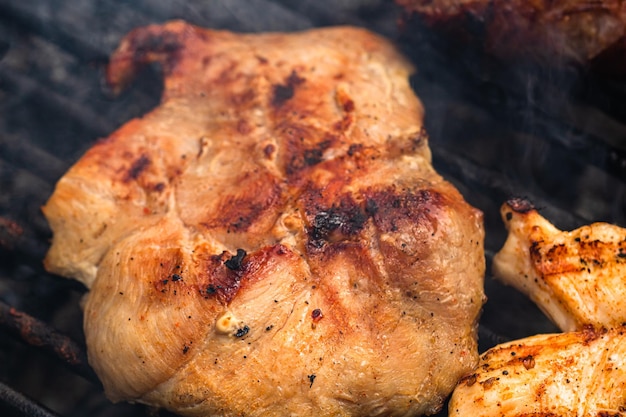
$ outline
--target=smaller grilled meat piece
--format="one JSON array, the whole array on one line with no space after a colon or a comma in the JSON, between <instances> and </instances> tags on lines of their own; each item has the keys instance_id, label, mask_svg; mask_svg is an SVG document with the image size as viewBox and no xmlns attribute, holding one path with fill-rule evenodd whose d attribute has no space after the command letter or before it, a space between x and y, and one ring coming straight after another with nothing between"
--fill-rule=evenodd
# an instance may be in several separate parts
<instances>
[{"instance_id":1,"label":"smaller grilled meat piece","mask_svg":"<svg viewBox=\"0 0 626 417\"><path fill-rule=\"evenodd\" d=\"M476 371L463 379L455 389L449 405L449 416L454 417L497 417L558 416L569 417L626 416L626 280L626 230L606 223L595 223L570 232L560 231L540 215L528 200L512 199L503 205L501 210L509 235L502 250L494 256L494 275L531 297L553 321L568 333L533 336L499 345L485 352Z\"/></svg>"},{"instance_id":2,"label":"smaller grilled meat piece","mask_svg":"<svg viewBox=\"0 0 626 417\"><path fill-rule=\"evenodd\" d=\"M537 59L553 64L565 61L588 62L599 57L614 56L613 64L620 67L624 65L624 59L620 53L626 50L626 2L610 0L558 0L554 1L498 0L396 0L406 11L408 16L415 15L429 26L461 39L481 45L485 48L486 52L505 59Z\"/></svg>"},{"instance_id":3,"label":"smaller grilled meat piece","mask_svg":"<svg viewBox=\"0 0 626 417\"><path fill-rule=\"evenodd\" d=\"M626 230L617 226L605 223L594 223L570 232L560 231L537 212L529 201L521 199L511 199L501 207L502 218L509 232L508 238L503 247L494 257L493 270L496 277L526 294L540 307L552 321L564 331L577 330L588 324L604 327L612 327L626 322Z\"/></svg>"},{"instance_id":4,"label":"smaller grilled meat piece","mask_svg":"<svg viewBox=\"0 0 626 417\"><path fill-rule=\"evenodd\" d=\"M589 417L609 416L616 417L626 417L626 327L622 326L609 330L595 329L590 326L580 331L560 334L538 335L496 346L483 354L477 370L462 380L456 389L449 404L449 417L526 417L530 416Z\"/></svg>"}]
</instances>

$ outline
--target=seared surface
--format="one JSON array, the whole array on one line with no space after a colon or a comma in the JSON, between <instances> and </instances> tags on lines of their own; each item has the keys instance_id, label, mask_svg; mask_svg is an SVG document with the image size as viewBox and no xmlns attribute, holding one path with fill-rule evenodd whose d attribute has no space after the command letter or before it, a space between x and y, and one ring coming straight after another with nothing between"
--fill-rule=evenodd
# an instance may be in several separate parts
<instances>
[{"instance_id":1,"label":"seared surface","mask_svg":"<svg viewBox=\"0 0 626 417\"><path fill-rule=\"evenodd\" d=\"M161 106L139 119L133 120L93 147L59 182L44 210L55 236L45 264L50 271L82 280L91 289L85 305L85 329L91 362L112 400L128 399L162 406L187 415L289 415L408 415L436 411L460 377L476 365L475 323L483 300L482 282L484 270L482 215L432 169L420 104L407 83L412 68L386 41L366 31L350 28L325 29L295 34L244 35L199 29L180 22L139 28L127 36L112 58L107 77L116 90L126 84L143 64L159 61L166 77Z\"/></svg>"},{"instance_id":2,"label":"seared surface","mask_svg":"<svg viewBox=\"0 0 626 417\"><path fill-rule=\"evenodd\" d=\"M495 276L529 296L562 331L577 330L588 324L603 327L613 327L626 323L626 229L606 223L594 223L569 232L559 230L539 214L527 200L513 199L502 205L502 217L509 233L506 243L494 257L493 266Z\"/></svg>"},{"instance_id":3,"label":"seared surface","mask_svg":"<svg viewBox=\"0 0 626 417\"><path fill-rule=\"evenodd\" d=\"M594 330L591 326L581 331L558 334L539 335L496 346L483 354L477 371L462 380L453 395L449 406L450 416L497 417L575 417L626 416L626 329L622 326L608 330Z\"/></svg>"},{"instance_id":4,"label":"seared surface","mask_svg":"<svg viewBox=\"0 0 626 417\"><path fill-rule=\"evenodd\" d=\"M477 371L464 378L455 390L449 405L450 416L506 417L523 416L563 416L567 417L626 416L626 309L624 303L626 260L626 234L624 229L605 223L594 223L569 232L561 231L540 215L527 199L511 199L502 206L502 216L509 233L503 248L493 257L493 270L495 276L529 296L565 333L537 335L496 346L483 354Z\"/></svg>"}]
</instances>

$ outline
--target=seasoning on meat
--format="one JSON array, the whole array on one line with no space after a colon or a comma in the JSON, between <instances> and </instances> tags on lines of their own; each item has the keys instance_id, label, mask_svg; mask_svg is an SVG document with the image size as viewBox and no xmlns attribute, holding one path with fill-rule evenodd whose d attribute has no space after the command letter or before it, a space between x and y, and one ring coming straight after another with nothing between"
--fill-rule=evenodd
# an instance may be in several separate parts
<instances>
[{"instance_id":1,"label":"seasoning on meat","mask_svg":"<svg viewBox=\"0 0 626 417\"><path fill-rule=\"evenodd\" d=\"M626 229L604 223L595 223L570 232L560 231L539 214L528 200L512 198L502 206L501 214L509 233L503 248L494 256L494 275L524 292L566 333L534 336L499 345L484 353L472 379L464 378L455 390L450 403L450 416L485 417L551 416L623 416L626 409L626 309L624 294L626 290L626 263L620 256L626 249Z\"/></svg>"},{"instance_id":2,"label":"seasoning on meat","mask_svg":"<svg viewBox=\"0 0 626 417\"><path fill-rule=\"evenodd\" d=\"M106 77L117 92L145 65L157 61L162 67L166 85L160 105L142 117L131 120L91 148L59 182L44 210L55 236L44 264L52 272L81 280L90 290L86 297L84 325L90 361L112 401L128 400L164 407L183 415L258 416L313 416L416 415L437 412L459 379L477 365L476 323L483 303L484 255L482 213L468 205L457 190L434 171L423 125L423 107L408 83L413 67L387 40L362 29L346 27L318 29L299 33L240 34L198 28L179 21L135 29L126 37L111 58Z\"/></svg>"},{"instance_id":3,"label":"seasoning on meat","mask_svg":"<svg viewBox=\"0 0 626 417\"><path fill-rule=\"evenodd\" d=\"M509 234L504 246L494 257L493 266L494 276L529 296L546 314L552 321L564 331L578 330L588 324L600 327L612 327L626 322L626 261L619 255L626 252L626 229L606 223L594 223L570 232L560 231L534 209L531 203L523 199L513 199L502 205L501 214Z\"/></svg>"},{"instance_id":4,"label":"seasoning on meat","mask_svg":"<svg viewBox=\"0 0 626 417\"><path fill-rule=\"evenodd\" d=\"M589 327L582 330L557 334L537 335L496 346L483 354L476 372L460 381L449 403L449 417L587 416L623 416L626 408L626 327L621 326L608 330ZM518 355L512 355L513 351L517 351Z\"/></svg>"}]
</instances>

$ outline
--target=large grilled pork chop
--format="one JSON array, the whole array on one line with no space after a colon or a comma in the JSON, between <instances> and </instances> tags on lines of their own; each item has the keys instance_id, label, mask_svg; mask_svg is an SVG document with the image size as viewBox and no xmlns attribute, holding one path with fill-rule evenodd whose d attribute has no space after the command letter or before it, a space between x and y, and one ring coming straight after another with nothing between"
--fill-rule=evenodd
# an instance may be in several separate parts
<instances>
[{"instance_id":1,"label":"large grilled pork chop","mask_svg":"<svg viewBox=\"0 0 626 417\"><path fill-rule=\"evenodd\" d=\"M423 109L407 82L412 68L388 42L369 32L353 28L329 28L294 34L245 35L201 29L181 22L139 28L128 35L112 57L107 79L117 90L127 83L144 63L161 62L166 84L161 105L140 119L132 120L88 151L60 181L44 210L55 235L45 263L49 271L78 279L88 287L84 324L90 360L111 399L136 401L164 407L184 415L259 416L413 415L438 410L461 376L472 370L477 363L476 322L483 300L484 267L482 213L468 205L456 189L434 172L422 120Z\"/></svg>"}]
</instances>

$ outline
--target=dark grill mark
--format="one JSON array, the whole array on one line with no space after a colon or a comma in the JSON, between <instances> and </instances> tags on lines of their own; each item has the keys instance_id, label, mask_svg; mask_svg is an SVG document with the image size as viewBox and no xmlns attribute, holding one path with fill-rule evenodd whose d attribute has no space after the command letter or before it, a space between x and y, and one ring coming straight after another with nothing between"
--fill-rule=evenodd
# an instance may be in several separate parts
<instances>
[{"instance_id":1,"label":"dark grill mark","mask_svg":"<svg viewBox=\"0 0 626 417\"><path fill-rule=\"evenodd\" d=\"M224 262L225 266L231 270L235 271L241 269L243 260L246 255L246 251L240 248L241 249L237 249L237 254L232 257L226 261Z\"/></svg>"},{"instance_id":2,"label":"dark grill mark","mask_svg":"<svg viewBox=\"0 0 626 417\"><path fill-rule=\"evenodd\" d=\"M284 84L278 84L273 86L273 95L271 103L274 107L279 107L292 98L294 94L295 87L303 83L305 79L298 76L296 72L294 70L286 80Z\"/></svg>"},{"instance_id":3,"label":"dark grill mark","mask_svg":"<svg viewBox=\"0 0 626 417\"><path fill-rule=\"evenodd\" d=\"M414 192L409 190L397 191L394 186L384 190L367 190L363 192L365 198L363 203L356 202L352 196L348 195L342 196L338 205L329 208L317 206L313 202L313 207L307 211L312 214L311 224L307 231L311 248L321 248L328 242L335 242L355 235L363 229L368 220L372 219L374 226L382 232L395 232L404 222L419 223L426 227L433 227L435 212L444 204L442 195L434 190L419 190Z\"/></svg>"},{"instance_id":4,"label":"dark grill mark","mask_svg":"<svg viewBox=\"0 0 626 417\"><path fill-rule=\"evenodd\" d=\"M264 248L251 254L247 254L245 250L239 248L234 256L226 252L216 255L210 255L202 256L200 260L200 274L199 278L203 283L197 287L202 297L206 299L214 299L227 306L237 295L240 289L254 280L264 277L255 273L260 269L264 267L272 257L283 256L289 252L281 245Z\"/></svg>"},{"instance_id":5,"label":"dark grill mark","mask_svg":"<svg viewBox=\"0 0 626 417\"><path fill-rule=\"evenodd\" d=\"M310 243L315 247L319 248L323 246L325 241L328 241L332 233L336 231L340 233L344 236L351 236L359 232L363 227L368 217L355 202L351 201L340 205L339 207L333 207L327 210L319 211L315 216L312 226L309 230Z\"/></svg>"},{"instance_id":6,"label":"dark grill mark","mask_svg":"<svg viewBox=\"0 0 626 417\"><path fill-rule=\"evenodd\" d=\"M515 212L522 213L526 213L530 211L536 209L531 202L524 198L512 198L507 201L507 203Z\"/></svg>"},{"instance_id":7,"label":"dark grill mark","mask_svg":"<svg viewBox=\"0 0 626 417\"><path fill-rule=\"evenodd\" d=\"M347 152L348 156L354 156L356 153L361 151L362 150L364 146L361 144L351 144Z\"/></svg>"},{"instance_id":8,"label":"dark grill mark","mask_svg":"<svg viewBox=\"0 0 626 417\"><path fill-rule=\"evenodd\" d=\"M145 155L141 155L131 166L127 172L123 182L128 182L137 179L146 168L151 164L151 160Z\"/></svg>"},{"instance_id":9,"label":"dark grill mark","mask_svg":"<svg viewBox=\"0 0 626 417\"><path fill-rule=\"evenodd\" d=\"M311 166L321 162L323 156L323 152L331 146L331 141L329 140L318 143L315 148L305 150L303 155L304 159L305 166Z\"/></svg>"},{"instance_id":10,"label":"dark grill mark","mask_svg":"<svg viewBox=\"0 0 626 417\"><path fill-rule=\"evenodd\" d=\"M304 160L305 164L309 166L314 165L320 162L322 158L323 152L323 150L318 148L318 149L305 150L304 153Z\"/></svg>"},{"instance_id":11,"label":"dark grill mark","mask_svg":"<svg viewBox=\"0 0 626 417\"><path fill-rule=\"evenodd\" d=\"M310 148L301 150L297 148L294 151L287 168L287 174L293 174L305 168L318 164L322 161L324 151L332 146L333 140L332 138L321 141Z\"/></svg>"},{"instance_id":12,"label":"dark grill mark","mask_svg":"<svg viewBox=\"0 0 626 417\"><path fill-rule=\"evenodd\" d=\"M272 105L276 106L280 106L286 101L292 98L294 94L293 86L289 85L274 85Z\"/></svg>"},{"instance_id":13,"label":"dark grill mark","mask_svg":"<svg viewBox=\"0 0 626 417\"><path fill-rule=\"evenodd\" d=\"M378 211L378 205L376 201L372 199L367 199L366 201L365 208L365 212L370 216L371 216L375 215Z\"/></svg>"}]
</instances>

